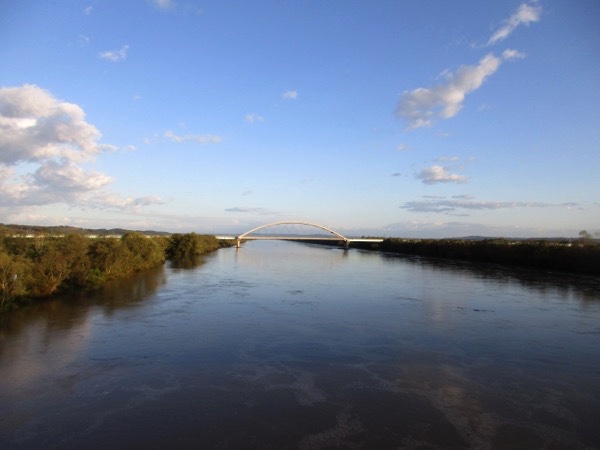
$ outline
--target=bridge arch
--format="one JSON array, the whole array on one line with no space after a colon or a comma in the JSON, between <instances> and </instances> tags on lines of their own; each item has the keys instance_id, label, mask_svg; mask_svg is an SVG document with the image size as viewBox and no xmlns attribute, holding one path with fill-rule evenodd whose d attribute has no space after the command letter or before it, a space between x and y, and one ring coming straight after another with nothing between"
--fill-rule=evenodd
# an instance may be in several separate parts
<instances>
[{"instance_id":1,"label":"bridge arch","mask_svg":"<svg viewBox=\"0 0 600 450\"><path fill-rule=\"evenodd\" d=\"M259 230L270 227L280 225L304 225L309 226L323 230L328 232L336 236L347 245L349 241L349 239L343 235L329 228L319 224L309 222L301 221L279 221L276 222L265 224L250 230L236 237L237 245L239 247L241 240L245 238L250 234Z\"/></svg>"}]
</instances>

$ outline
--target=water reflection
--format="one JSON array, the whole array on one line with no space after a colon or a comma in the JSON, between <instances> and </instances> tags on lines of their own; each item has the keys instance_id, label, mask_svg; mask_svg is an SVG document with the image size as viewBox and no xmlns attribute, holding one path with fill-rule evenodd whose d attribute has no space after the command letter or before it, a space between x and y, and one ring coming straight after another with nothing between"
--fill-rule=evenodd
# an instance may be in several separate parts
<instances>
[{"instance_id":1,"label":"water reflection","mask_svg":"<svg viewBox=\"0 0 600 450\"><path fill-rule=\"evenodd\" d=\"M247 243L241 250L223 249L193 267L169 266L93 294L47 303L2 318L0 349L0 447L17 448L171 448L517 448L591 448L600 446L600 382L600 303L594 278L526 272L502 268L294 244L293 243Z\"/></svg>"},{"instance_id":2,"label":"water reflection","mask_svg":"<svg viewBox=\"0 0 600 450\"><path fill-rule=\"evenodd\" d=\"M205 257L197 255L191 257L185 258L181 258L168 262L169 266L174 269L193 269L205 263Z\"/></svg>"},{"instance_id":3,"label":"water reflection","mask_svg":"<svg viewBox=\"0 0 600 450\"><path fill-rule=\"evenodd\" d=\"M329 271L343 264L348 256L348 251L340 248L293 242L281 247L286 251L272 251L278 248L278 242L269 243L251 242L245 244L245 248L236 249L235 255L237 264L262 272L269 272L276 268L291 271L298 270L300 274L306 271ZM246 251L246 248L251 248L251 251Z\"/></svg>"},{"instance_id":4,"label":"water reflection","mask_svg":"<svg viewBox=\"0 0 600 450\"><path fill-rule=\"evenodd\" d=\"M149 296L155 293L167 280L164 267L161 267L135 274L131 277L112 281L102 288L89 294L85 295L86 301L101 305L104 310L107 314L111 314L116 310L120 308L135 308L143 305L143 301ZM75 301L81 301L83 296L79 296Z\"/></svg>"},{"instance_id":5,"label":"water reflection","mask_svg":"<svg viewBox=\"0 0 600 450\"><path fill-rule=\"evenodd\" d=\"M457 276L464 274L468 277L474 277L484 281L490 281L494 284L503 284L508 285L516 283L521 287L532 290L543 295L557 295L568 301L593 302L600 302L600 278L592 276L530 269L526 268L517 268L493 264L487 264L413 256L392 254L383 254L382 257L389 261L399 259L404 262L422 267L426 269L433 269L450 273Z\"/></svg>"},{"instance_id":6,"label":"water reflection","mask_svg":"<svg viewBox=\"0 0 600 450\"><path fill-rule=\"evenodd\" d=\"M21 308L10 314L0 315L0 377L3 389L21 388L27 385L34 384L41 379L46 379L63 370L85 351L94 327L94 316L99 314L110 316L119 308L134 308L142 306L143 302L161 286L165 284L166 278L163 268L157 268L128 278L111 282L97 291L60 297Z\"/></svg>"}]
</instances>

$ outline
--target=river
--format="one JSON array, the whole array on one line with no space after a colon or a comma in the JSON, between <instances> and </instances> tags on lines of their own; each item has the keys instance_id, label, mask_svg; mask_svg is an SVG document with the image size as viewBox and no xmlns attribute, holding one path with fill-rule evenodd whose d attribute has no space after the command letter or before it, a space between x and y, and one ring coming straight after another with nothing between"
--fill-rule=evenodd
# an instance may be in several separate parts
<instances>
[{"instance_id":1,"label":"river","mask_svg":"<svg viewBox=\"0 0 600 450\"><path fill-rule=\"evenodd\" d=\"M378 253L285 242L248 242L240 249L221 249L191 268L166 266L110 285L100 291L44 302L0 317L0 448L111 448L311 449L330 448L600 448L600 279Z\"/></svg>"}]
</instances>

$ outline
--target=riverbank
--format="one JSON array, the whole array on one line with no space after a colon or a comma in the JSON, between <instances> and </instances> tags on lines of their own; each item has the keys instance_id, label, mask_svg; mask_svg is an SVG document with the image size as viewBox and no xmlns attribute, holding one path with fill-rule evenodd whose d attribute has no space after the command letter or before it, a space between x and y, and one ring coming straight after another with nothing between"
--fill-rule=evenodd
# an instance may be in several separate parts
<instances>
[{"instance_id":1,"label":"riverbank","mask_svg":"<svg viewBox=\"0 0 600 450\"><path fill-rule=\"evenodd\" d=\"M402 254L488 263L492 263L545 270L596 275L600 275L600 243L593 240L587 241L575 241L529 240L516 241L504 239L467 240L453 239L416 239L386 238L381 243L353 244L353 247L384 252Z\"/></svg>"},{"instance_id":2,"label":"riverbank","mask_svg":"<svg viewBox=\"0 0 600 450\"><path fill-rule=\"evenodd\" d=\"M68 234L64 236L40 236L34 237L6 235L0 239L0 312L11 310L23 304L39 301L69 291L82 291L95 289L113 280L127 277L135 273L162 265L167 260L186 262L196 256L212 252L226 245L211 235L198 235L194 233L150 237L138 232L127 232L121 236L113 237L87 237L80 234Z\"/></svg>"}]
</instances>

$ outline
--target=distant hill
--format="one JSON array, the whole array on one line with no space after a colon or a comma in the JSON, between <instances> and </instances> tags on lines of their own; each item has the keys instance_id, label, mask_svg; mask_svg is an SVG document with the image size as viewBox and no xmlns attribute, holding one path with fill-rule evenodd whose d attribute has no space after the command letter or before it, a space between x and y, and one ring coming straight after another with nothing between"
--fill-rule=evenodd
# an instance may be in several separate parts
<instances>
[{"instance_id":1,"label":"distant hill","mask_svg":"<svg viewBox=\"0 0 600 450\"><path fill-rule=\"evenodd\" d=\"M120 228L104 229L91 229L68 226L64 225L60 226L18 225L20 224L0 224L0 233L5 232L17 235L26 235L37 234L47 236L52 235L78 234L103 236L110 235L122 235L131 232L137 232L145 235L160 236L170 236L172 233L162 231L146 230L132 230Z\"/></svg>"},{"instance_id":2,"label":"distant hill","mask_svg":"<svg viewBox=\"0 0 600 450\"><path fill-rule=\"evenodd\" d=\"M448 238L448 240L467 241L476 241L495 240L518 241L542 241L559 242L576 240L575 238L559 237L539 237L529 238L509 237L511 238L503 237L477 236L466 236L464 237L460 237Z\"/></svg>"}]
</instances>

